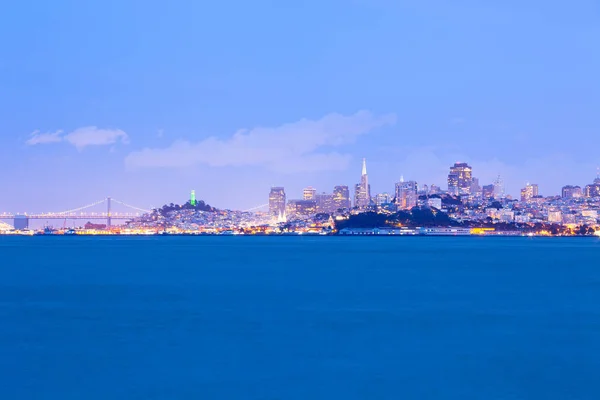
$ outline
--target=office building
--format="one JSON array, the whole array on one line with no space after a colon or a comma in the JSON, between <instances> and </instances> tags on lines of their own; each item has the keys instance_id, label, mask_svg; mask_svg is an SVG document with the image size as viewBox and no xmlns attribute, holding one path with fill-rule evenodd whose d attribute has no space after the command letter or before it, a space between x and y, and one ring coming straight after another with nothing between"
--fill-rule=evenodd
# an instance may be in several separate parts
<instances>
[{"instance_id":1,"label":"office building","mask_svg":"<svg viewBox=\"0 0 600 400\"><path fill-rule=\"evenodd\" d=\"M493 187L493 197L496 199L501 199L505 198L505 189L504 182L500 175L499 174L497 178L494 182Z\"/></svg>"},{"instance_id":2,"label":"office building","mask_svg":"<svg viewBox=\"0 0 600 400\"><path fill-rule=\"evenodd\" d=\"M578 198L582 197L583 193L582 188L579 186L569 185L562 187L561 193L561 197L566 199L573 198Z\"/></svg>"},{"instance_id":3,"label":"office building","mask_svg":"<svg viewBox=\"0 0 600 400\"><path fill-rule=\"evenodd\" d=\"M417 183L414 181L404 181L402 178L401 181L396 183L395 188L395 202L398 208L404 210L409 210L413 208L417 205L418 196L417 191Z\"/></svg>"},{"instance_id":4,"label":"office building","mask_svg":"<svg viewBox=\"0 0 600 400\"><path fill-rule=\"evenodd\" d=\"M363 158L362 164L362 168L361 179L360 183L355 185L355 207L362 209L366 208L370 205L371 201L370 186L368 182L368 178L366 166L366 159Z\"/></svg>"},{"instance_id":5,"label":"office building","mask_svg":"<svg viewBox=\"0 0 600 400\"><path fill-rule=\"evenodd\" d=\"M382 206L383 204L387 204L391 202L391 196L387 193L380 193L375 196L375 204L378 206Z\"/></svg>"},{"instance_id":6,"label":"office building","mask_svg":"<svg viewBox=\"0 0 600 400\"><path fill-rule=\"evenodd\" d=\"M323 194L317 194L314 198L316 202L317 210L318 213L328 213L330 214L336 211L336 206L334 200L334 194L321 193Z\"/></svg>"},{"instance_id":7,"label":"office building","mask_svg":"<svg viewBox=\"0 0 600 400\"><path fill-rule=\"evenodd\" d=\"M287 204L286 209L287 215L294 217L308 217L313 215L317 213L317 204L316 200L289 200Z\"/></svg>"},{"instance_id":8,"label":"office building","mask_svg":"<svg viewBox=\"0 0 600 400\"><path fill-rule=\"evenodd\" d=\"M349 189L347 185L334 186L333 199L336 210L339 209L347 209L351 208L351 203Z\"/></svg>"},{"instance_id":9,"label":"office building","mask_svg":"<svg viewBox=\"0 0 600 400\"><path fill-rule=\"evenodd\" d=\"M472 178L472 168L466 163L456 163L450 168L450 172L448 176L448 193L453 195L466 194L471 194Z\"/></svg>"},{"instance_id":10,"label":"office building","mask_svg":"<svg viewBox=\"0 0 600 400\"><path fill-rule=\"evenodd\" d=\"M316 189L310 186L308 187L303 189L303 199L306 200L315 200L316 193Z\"/></svg>"},{"instance_id":11,"label":"office building","mask_svg":"<svg viewBox=\"0 0 600 400\"><path fill-rule=\"evenodd\" d=\"M272 187L269 196L269 214L274 218L281 218L285 215L286 205L286 195L283 187Z\"/></svg>"},{"instance_id":12,"label":"office building","mask_svg":"<svg viewBox=\"0 0 600 400\"><path fill-rule=\"evenodd\" d=\"M533 198L539 195L539 191L538 186L537 184L529 184L529 183L522 189L521 190L521 201L524 202L530 201Z\"/></svg>"},{"instance_id":13,"label":"office building","mask_svg":"<svg viewBox=\"0 0 600 400\"><path fill-rule=\"evenodd\" d=\"M490 199L494 197L494 185L492 184L488 185L484 185L482 188L482 197L485 199Z\"/></svg>"}]
</instances>

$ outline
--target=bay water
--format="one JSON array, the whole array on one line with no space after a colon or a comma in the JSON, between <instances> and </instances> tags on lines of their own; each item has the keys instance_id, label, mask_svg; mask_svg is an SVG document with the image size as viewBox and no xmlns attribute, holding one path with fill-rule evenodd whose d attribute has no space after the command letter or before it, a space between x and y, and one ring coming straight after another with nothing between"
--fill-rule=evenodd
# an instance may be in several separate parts
<instances>
[{"instance_id":1,"label":"bay water","mask_svg":"<svg viewBox=\"0 0 600 400\"><path fill-rule=\"evenodd\" d=\"M2 399L515 399L600 399L600 239L587 238L373 237L212 237L0 237L0 395Z\"/></svg>"}]
</instances>

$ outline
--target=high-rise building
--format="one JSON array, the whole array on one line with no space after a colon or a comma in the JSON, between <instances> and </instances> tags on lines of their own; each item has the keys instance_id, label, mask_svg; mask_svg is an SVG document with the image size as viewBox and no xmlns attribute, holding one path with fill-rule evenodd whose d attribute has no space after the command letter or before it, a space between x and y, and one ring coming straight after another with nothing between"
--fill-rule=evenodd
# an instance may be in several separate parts
<instances>
[{"instance_id":1,"label":"high-rise building","mask_svg":"<svg viewBox=\"0 0 600 400\"><path fill-rule=\"evenodd\" d=\"M269 196L269 212L272 217L281 219L285 215L286 205L286 195L283 187L272 187Z\"/></svg>"},{"instance_id":2,"label":"high-rise building","mask_svg":"<svg viewBox=\"0 0 600 400\"><path fill-rule=\"evenodd\" d=\"M479 183L479 179L474 177L473 177L471 181L470 194L473 196L477 197L481 197L482 193L482 189Z\"/></svg>"},{"instance_id":3,"label":"high-rise building","mask_svg":"<svg viewBox=\"0 0 600 400\"><path fill-rule=\"evenodd\" d=\"M402 177L401 181L396 183L395 188L395 202L399 210L400 209L405 209L403 210L411 209L417 205L418 196L417 191L417 182L413 181L404 181Z\"/></svg>"},{"instance_id":4,"label":"high-rise building","mask_svg":"<svg viewBox=\"0 0 600 400\"><path fill-rule=\"evenodd\" d=\"M289 200L286 207L287 215L294 217L308 217L313 215L317 213L317 202L314 200Z\"/></svg>"},{"instance_id":5,"label":"high-rise building","mask_svg":"<svg viewBox=\"0 0 600 400\"><path fill-rule=\"evenodd\" d=\"M448 176L448 193L453 195L466 194L471 194L472 178L472 168L466 163L456 163L450 168L450 172Z\"/></svg>"},{"instance_id":6,"label":"high-rise building","mask_svg":"<svg viewBox=\"0 0 600 400\"><path fill-rule=\"evenodd\" d=\"M496 199L501 199L505 198L505 191L504 182L499 174L496 180L495 180L493 185L494 187L493 193L493 197Z\"/></svg>"},{"instance_id":7,"label":"high-rise building","mask_svg":"<svg viewBox=\"0 0 600 400\"><path fill-rule=\"evenodd\" d=\"M582 188L579 186L567 185L562 188L561 193L561 197L564 198L578 198L582 197L583 193Z\"/></svg>"},{"instance_id":8,"label":"high-rise building","mask_svg":"<svg viewBox=\"0 0 600 400\"><path fill-rule=\"evenodd\" d=\"M527 183L525 187L521 190L521 200L522 202L526 202L539 195L539 191L538 186L537 184L531 184Z\"/></svg>"},{"instance_id":9,"label":"high-rise building","mask_svg":"<svg viewBox=\"0 0 600 400\"><path fill-rule=\"evenodd\" d=\"M366 159L363 158L362 163L362 168L361 179L360 183L355 185L355 207L363 209L369 206L371 201L370 186L368 182L368 178L366 166Z\"/></svg>"},{"instance_id":10,"label":"high-rise building","mask_svg":"<svg viewBox=\"0 0 600 400\"><path fill-rule=\"evenodd\" d=\"M592 183L594 184L586 185L585 190L585 197L592 198L600 197L600 183Z\"/></svg>"},{"instance_id":11,"label":"high-rise building","mask_svg":"<svg viewBox=\"0 0 600 400\"><path fill-rule=\"evenodd\" d=\"M494 197L494 185L492 184L488 185L484 185L482 188L482 197L485 199L490 199Z\"/></svg>"},{"instance_id":12,"label":"high-rise building","mask_svg":"<svg viewBox=\"0 0 600 400\"><path fill-rule=\"evenodd\" d=\"M316 195L316 189L311 186L308 187L303 189L303 199L306 200L314 200Z\"/></svg>"},{"instance_id":13,"label":"high-rise building","mask_svg":"<svg viewBox=\"0 0 600 400\"><path fill-rule=\"evenodd\" d=\"M429 189L429 193L427 194L432 195L441 193L441 188L438 186L434 184L432 184Z\"/></svg>"},{"instance_id":14,"label":"high-rise building","mask_svg":"<svg viewBox=\"0 0 600 400\"><path fill-rule=\"evenodd\" d=\"M375 196L375 202L377 206L381 206L381 205L390 203L391 199L390 195L387 193L380 193Z\"/></svg>"},{"instance_id":15,"label":"high-rise building","mask_svg":"<svg viewBox=\"0 0 600 400\"><path fill-rule=\"evenodd\" d=\"M317 212L322 213L332 213L336 211L336 208L334 200L334 195L332 194L323 193L315 195L314 199L316 202Z\"/></svg>"},{"instance_id":16,"label":"high-rise building","mask_svg":"<svg viewBox=\"0 0 600 400\"><path fill-rule=\"evenodd\" d=\"M595 178L593 183L589 185L586 185L585 190L585 197L591 198L600 197L600 169L598 169L598 172L596 178Z\"/></svg>"},{"instance_id":17,"label":"high-rise building","mask_svg":"<svg viewBox=\"0 0 600 400\"><path fill-rule=\"evenodd\" d=\"M351 208L351 203L349 189L347 185L334 186L333 199L336 209L347 209Z\"/></svg>"}]
</instances>

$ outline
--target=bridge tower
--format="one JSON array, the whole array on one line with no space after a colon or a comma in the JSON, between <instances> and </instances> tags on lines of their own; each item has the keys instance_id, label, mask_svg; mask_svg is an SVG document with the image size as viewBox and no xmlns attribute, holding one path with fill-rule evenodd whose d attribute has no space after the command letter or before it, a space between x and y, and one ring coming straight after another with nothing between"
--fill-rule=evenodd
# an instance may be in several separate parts
<instances>
[{"instance_id":1,"label":"bridge tower","mask_svg":"<svg viewBox=\"0 0 600 400\"><path fill-rule=\"evenodd\" d=\"M111 197L107 197L106 201L107 203L107 228L111 228L112 221L111 216Z\"/></svg>"}]
</instances>

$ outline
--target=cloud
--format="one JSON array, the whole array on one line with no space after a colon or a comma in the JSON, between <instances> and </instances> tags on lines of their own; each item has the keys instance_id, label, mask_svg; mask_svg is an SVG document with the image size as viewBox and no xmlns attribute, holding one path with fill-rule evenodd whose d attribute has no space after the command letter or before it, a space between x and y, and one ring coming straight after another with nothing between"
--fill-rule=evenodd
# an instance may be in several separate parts
<instances>
[{"instance_id":1,"label":"cloud","mask_svg":"<svg viewBox=\"0 0 600 400\"><path fill-rule=\"evenodd\" d=\"M59 130L60 131L46 133L42 133L36 130L30 136L30 138L26 142L27 145L47 144L60 142L63 140L62 135L63 131Z\"/></svg>"},{"instance_id":2,"label":"cloud","mask_svg":"<svg viewBox=\"0 0 600 400\"><path fill-rule=\"evenodd\" d=\"M394 124L397 118L392 114L377 116L367 111L360 111L352 115L329 114L318 120L303 119L299 121L282 125L278 127L259 127L248 130L240 130L225 140L215 137L210 137L196 143L180 140L165 148L148 148L129 154L125 161L128 167L136 168L169 167L182 168L203 164L215 167L238 166L265 166L279 172L291 172L345 169L351 159L350 155L334 152L332 148L354 143L358 137L380 127Z\"/></svg>"},{"instance_id":3,"label":"cloud","mask_svg":"<svg viewBox=\"0 0 600 400\"><path fill-rule=\"evenodd\" d=\"M77 129L64 137L64 140L73 145L80 150L88 146L99 146L115 144L120 142L124 144L130 143L128 136L124 131L117 129L100 129L94 126L90 126Z\"/></svg>"},{"instance_id":4,"label":"cloud","mask_svg":"<svg viewBox=\"0 0 600 400\"><path fill-rule=\"evenodd\" d=\"M38 130L32 133L26 143L28 145L48 144L52 143L65 142L71 144L80 150L88 146L101 146L121 143L125 144L129 143L129 137L125 132L119 129L101 129L94 126L89 126L77 129L65 135L61 130L51 133L40 133Z\"/></svg>"}]
</instances>

